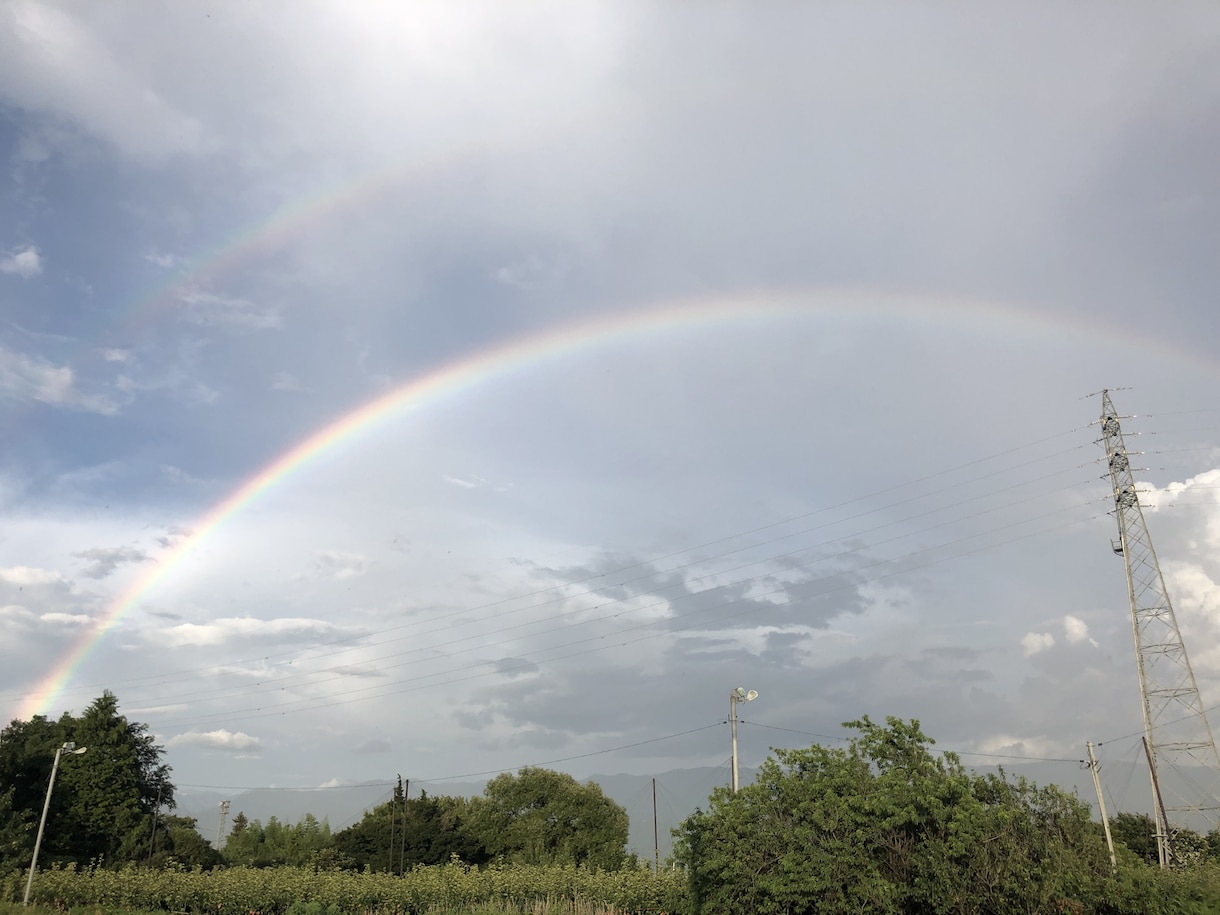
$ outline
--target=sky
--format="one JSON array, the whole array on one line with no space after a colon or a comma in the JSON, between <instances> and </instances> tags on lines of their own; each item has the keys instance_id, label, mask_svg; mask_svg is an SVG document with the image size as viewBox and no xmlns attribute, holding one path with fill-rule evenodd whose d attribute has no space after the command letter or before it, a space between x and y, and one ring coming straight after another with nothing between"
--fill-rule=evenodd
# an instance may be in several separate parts
<instances>
[{"instance_id":1,"label":"sky","mask_svg":"<svg viewBox=\"0 0 1220 915\"><path fill-rule=\"evenodd\" d=\"M180 790L345 786L406 776L422 786L541 763L582 776L726 765L730 690L741 684L760 698L739 708L742 764L757 765L772 748L842 738L852 718L909 717L971 764L1057 759L1074 779L1086 740L1098 742L1112 778L1134 785L1141 717L1124 576L1096 421L1107 388L1140 450L1141 498L1206 707L1220 705L1220 359L1220 258L1220 11L1212 4L594 3L0 2L0 708L5 720L80 710L107 688L162 744Z\"/></svg>"}]
</instances>

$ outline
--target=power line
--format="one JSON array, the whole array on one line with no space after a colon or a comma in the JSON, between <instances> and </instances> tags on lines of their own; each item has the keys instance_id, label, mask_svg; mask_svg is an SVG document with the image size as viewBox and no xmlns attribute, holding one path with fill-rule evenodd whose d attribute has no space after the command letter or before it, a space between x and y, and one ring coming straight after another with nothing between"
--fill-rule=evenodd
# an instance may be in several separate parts
<instances>
[{"instance_id":1,"label":"power line","mask_svg":"<svg viewBox=\"0 0 1220 915\"><path fill-rule=\"evenodd\" d=\"M1005 754L976 751L955 750L950 748L942 748L938 746L937 751L941 753L952 753L958 756L969 756L1030 761L1055 762L1081 762L1078 758L1064 758ZM852 741L851 737L827 735L787 728L739 720L739 724L748 724L755 727L798 734L843 742Z\"/></svg>"},{"instance_id":2,"label":"power line","mask_svg":"<svg viewBox=\"0 0 1220 915\"><path fill-rule=\"evenodd\" d=\"M704 548L730 542L737 539L868 500L893 492L906 490L925 482L955 473L1069 435L1074 435L1088 427L1079 427L1010 448L905 482L828 506L715 539L687 548L566 583L487 603L466 612L495 608L514 601L548 593L556 589L595 580L647 565L651 565ZM401 626L382 629L375 632L335 639L313 645L308 649L274 653L232 662L236 664L250 663L276 657L298 657L306 650L331 645L346 644L413 627L443 617L435 615L423 620L414 620ZM135 678L108 684L110 686L133 684L161 678L153 677ZM215 668L197 668L176 673L179 679L194 673L206 674ZM1087 446L1081 445L1037 459L1034 462L1078 450ZM968 482L974 482L1015 468L1003 468ZM947 487L915 498L922 498L945 491ZM893 504L902 504L914 500L908 499ZM85 686L71 692L84 691Z\"/></svg>"},{"instance_id":3,"label":"power line","mask_svg":"<svg viewBox=\"0 0 1220 915\"><path fill-rule=\"evenodd\" d=\"M399 659L397 664L379 667L379 671L405 665L410 657L425 652L433 652L449 649L456 645L477 640L484 640L490 635L501 635L527 628L544 626L548 623L565 619L571 615L571 611L564 610L559 613L549 617L528 620L522 623L504 626L490 630L484 629L472 635L463 636L409 650L404 653L400 652L362 660L364 664L395 658ZM807 566L822 559L839 559L914 536L927 533L953 524L978 518L1015 505L1027 505L1030 499L1027 484L1015 484L1004 489L1022 489L1021 498L1002 505L989 507L973 514L952 518L933 525L917 528L884 540L864 544L838 553L831 557L815 557L807 562L796 564L798 568ZM687 593L665 599L638 609L646 609L658 606L662 603L688 599L718 588L694 592L688 591L691 585L699 582L718 579L727 574L782 559L787 559L808 551L840 542L842 537L804 546L788 552L771 555L727 569L721 568L692 579L684 578L680 583L665 587L680 587L687 589ZM255 692L265 693L271 690L282 689L283 684L301 680L307 680L314 684L344 679L345 671L342 666L315 671L291 674L262 681L253 688L248 687L236 688L218 688L210 693L194 691L182 697L197 700L212 695L223 695L238 689L244 694ZM986 496L975 496L960 500L955 503L886 523L861 531L854 532L851 536L857 537L935 514L941 511L979 501ZM512 615L525 610L534 609L559 600L571 600L597 593L594 589L565 595L555 599L515 610L503 615ZM737 586L773 577L774 572L767 571L759 575L742 578L719 587ZM594 609L600 609L625 603L641 596L637 594L619 598L604 599ZM447 657L479 650L482 645L475 645L467 648L447 652ZM620 588L626 585L655 577L650 575L617 583L612 586ZM605 620L606 616L576 622L578 626ZM1031 482L1052 478L1068 470L1064 470L1045 475ZM1054 492L1068 491L1081 484L1073 483ZM322 679L320 675L335 672L337 676ZM162 701L170 701L178 697L172 696L162 697ZM1092 502L1086 502L1072 507L1087 507ZM655 574L667 574L676 570L670 569ZM659 594L667 589L664 587L655 593ZM1005 529L1003 526L991 530ZM972 538L981 535L971 534Z\"/></svg>"},{"instance_id":4,"label":"power line","mask_svg":"<svg viewBox=\"0 0 1220 915\"><path fill-rule=\"evenodd\" d=\"M594 647L542 659L548 662L582 656L633 644L655 636L649 634L614 642L627 632L654 629L661 625L672 625L674 619L702 616L708 611L693 611L686 614L628 627L612 635L597 635L543 648L521 657L519 664L464 676L455 676L442 680L433 679L444 674L429 674L376 686L344 691L333 695L350 697L357 693L377 693L356 698L333 699L319 701L308 699L294 700L268 710L260 706L196 716L188 722L173 722L163 725L167 727L222 717L230 721L241 721L320 709L418 691L424 689L484 678L534 667L533 658L548 652L590 643L598 643ZM849 587L882 580L954 559L976 554L1080 523L1101 518L1101 513L1085 519L1079 519L1024 534L996 543L934 559L828 589L821 596ZM914 553L902 558L935 551L954 543L973 541L976 537L971 536ZM714 621L730 618L738 614L731 603L726 611L707 619ZM668 602L658 602L632 611L623 611L602 619L620 616ZM754 599L785 591L786 587L779 588L753 595ZM863 568L892 563L897 560L881 560ZM727 587L723 585L696 594L701 595ZM1010 527L1040 519L1036 518L1004 526ZM456 672L472 669L480 664L458 668ZM1053 512L1042 517L1047 517L1059 513ZM243 711L252 713L243 716Z\"/></svg>"}]
</instances>

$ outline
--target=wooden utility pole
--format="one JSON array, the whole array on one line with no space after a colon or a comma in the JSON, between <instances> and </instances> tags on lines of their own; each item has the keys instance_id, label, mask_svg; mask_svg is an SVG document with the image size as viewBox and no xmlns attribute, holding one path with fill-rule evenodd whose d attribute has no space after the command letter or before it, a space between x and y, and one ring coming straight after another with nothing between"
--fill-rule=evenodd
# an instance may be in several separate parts
<instances>
[{"instance_id":1,"label":"wooden utility pole","mask_svg":"<svg viewBox=\"0 0 1220 915\"><path fill-rule=\"evenodd\" d=\"M656 788L656 780L654 776L652 780L652 800L653 814L654 836L654 872L659 873L659 850L658 827L657 811Z\"/></svg>"},{"instance_id":2,"label":"wooden utility pole","mask_svg":"<svg viewBox=\"0 0 1220 915\"><path fill-rule=\"evenodd\" d=\"M407 801L409 794L409 778L403 782L403 821L400 842L400 861L399 874L402 875L405 871L405 847L407 823Z\"/></svg>"}]
</instances>

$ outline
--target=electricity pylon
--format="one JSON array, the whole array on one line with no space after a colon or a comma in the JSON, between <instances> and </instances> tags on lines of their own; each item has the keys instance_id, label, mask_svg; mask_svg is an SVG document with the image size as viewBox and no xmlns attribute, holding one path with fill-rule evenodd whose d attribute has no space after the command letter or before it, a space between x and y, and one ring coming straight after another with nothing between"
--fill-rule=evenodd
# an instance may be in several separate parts
<instances>
[{"instance_id":1,"label":"electricity pylon","mask_svg":"<svg viewBox=\"0 0 1220 915\"><path fill-rule=\"evenodd\" d=\"M1220 760L1140 504L1118 416L1107 391L1103 391L1101 424L1119 532L1114 551L1124 558L1137 663L1147 755L1149 761L1158 837L1158 851L1162 867L1176 862L1174 835L1188 817L1197 828L1201 819L1209 830L1216 827L1220 811L1216 790L1220 783Z\"/></svg>"}]
</instances>

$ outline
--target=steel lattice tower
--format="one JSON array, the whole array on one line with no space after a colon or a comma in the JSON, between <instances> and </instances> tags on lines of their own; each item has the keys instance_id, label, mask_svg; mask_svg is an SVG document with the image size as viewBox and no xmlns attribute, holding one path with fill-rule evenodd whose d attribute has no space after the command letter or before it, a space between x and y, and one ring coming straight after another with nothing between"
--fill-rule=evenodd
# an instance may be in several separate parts
<instances>
[{"instance_id":1,"label":"steel lattice tower","mask_svg":"<svg viewBox=\"0 0 1220 915\"><path fill-rule=\"evenodd\" d=\"M1175 861L1173 837L1176 828L1205 821L1207 830L1216 827L1220 806L1215 790L1220 784L1220 760L1140 504L1118 416L1107 391L1103 391L1101 424L1119 532L1114 550L1124 558L1141 695L1146 749L1151 772L1161 865Z\"/></svg>"}]
</instances>

